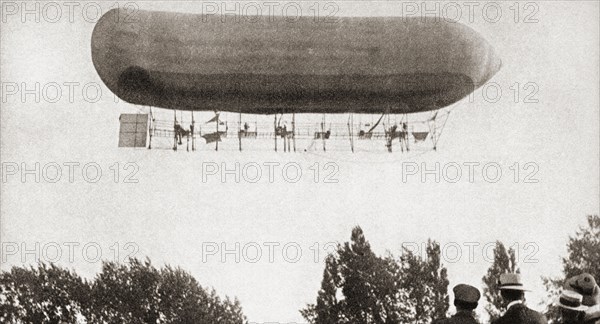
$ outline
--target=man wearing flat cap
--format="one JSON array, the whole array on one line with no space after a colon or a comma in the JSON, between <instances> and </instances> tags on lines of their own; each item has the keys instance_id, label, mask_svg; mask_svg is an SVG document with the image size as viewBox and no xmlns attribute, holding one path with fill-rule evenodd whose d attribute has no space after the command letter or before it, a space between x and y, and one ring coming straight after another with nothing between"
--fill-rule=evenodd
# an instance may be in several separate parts
<instances>
[{"instance_id":1,"label":"man wearing flat cap","mask_svg":"<svg viewBox=\"0 0 600 324\"><path fill-rule=\"evenodd\" d=\"M524 292L527 291L524 287L519 274L515 274L507 273L500 276L498 284L502 298L508 303L506 312L492 324L547 324L547 320L545 316L527 307L524 303L525 299Z\"/></svg>"},{"instance_id":2,"label":"man wearing flat cap","mask_svg":"<svg viewBox=\"0 0 600 324\"><path fill-rule=\"evenodd\" d=\"M459 284L453 288L454 296L454 304L457 310L456 314L447 319L436 320L431 324L479 324L475 317L474 310L477 306L481 295L478 289L472 286L464 284Z\"/></svg>"}]
</instances>

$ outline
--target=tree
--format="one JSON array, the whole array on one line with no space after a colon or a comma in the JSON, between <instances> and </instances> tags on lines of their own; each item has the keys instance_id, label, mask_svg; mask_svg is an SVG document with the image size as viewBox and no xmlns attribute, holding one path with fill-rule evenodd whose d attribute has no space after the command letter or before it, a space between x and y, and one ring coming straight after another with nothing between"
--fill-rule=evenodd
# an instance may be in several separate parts
<instances>
[{"instance_id":1,"label":"tree","mask_svg":"<svg viewBox=\"0 0 600 324\"><path fill-rule=\"evenodd\" d=\"M174 268L167 266L161 270L161 274L162 280L157 292L159 308L163 311L163 317L175 323L198 323L207 318L209 313L209 308L208 303L209 297L206 292L190 274L178 268Z\"/></svg>"},{"instance_id":2,"label":"tree","mask_svg":"<svg viewBox=\"0 0 600 324\"><path fill-rule=\"evenodd\" d=\"M301 310L301 315L311 323L328 324L335 324L339 323L341 315L340 303L337 299L337 290L340 285L341 278L338 270L336 258L332 255L328 255L325 261L325 268L323 272L323 277L321 285L321 288L318 293L317 302L315 305L307 305L307 309Z\"/></svg>"},{"instance_id":3,"label":"tree","mask_svg":"<svg viewBox=\"0 0 600 324\"><path fill-rule=\"evenodd\" d=\"M436 319L445 318L448 311L449 305L447 269L441 263L441 251L439 243L428 239L426 250L427 257L425 259L420 256L413 253L410 249L404 248L405 255L401 258L403 269L403 273L402 286L409 294L415 305L415 323L429 323Z\"/></svg>"},{"instance_id":4,"label":"tree","mask_svg":"<svg viewBox=\"0 0 600 324\"><path fill-rule=\"evenodd\" d=\"M567 258L562 258L563 270L563 276L559 278L552 278L542 277L547 293L549 300L555 300L559 294L566 279L584 273L589 273L595 278L596 282L600 282L600 242L600 217L597 215L587 215L587 227L580 227L574 236L570 236L567 245ZM554 323L559 321L559 311L552 303L548 303L546 314L549 320Z\"/></svg>"},{"instance_id":5,"label":"tree","mask_svg":"<svg viewBox=\"0 0 600 324\"><path fill-rule=\"evenodd\" d=\"M210 323L239 324L247 322L238 300L221 299L214 289L208 291L200 286L192 275L180 269L167 266L161 269L155 268L149 260L130 259L128 263L122 264L111 262L104 262L100 273L91 281L84 281L74 273L54 265L41 264L37 267L25 268L13 267L10 272L1 272L0 277L0 322L53 323L73 323L80 319L90 323Z\"/></svg>"},{"instance_id":6,"label":"tree","mask_svg":"<svg viewBox=\"0 0 600 324\"><path fill-rule=\"evenodd\" d=\"M401 268L392 256L380 257L374 254L360 227L355 227L352 232L351 240L342 244L338 244L336 251L327 258L321 286L317 298L316 304L310 304L299 312L308 321L315 324L344 323L393 323L412 322L414 316L408 295L401 287ZM344 296L338 301L338 295Z\"/></svg>"},{"instance_id":7,"label":"tree","mask_svg":"<svg viewBox=\"0 0 600 324\"><path fill-rule=\"evenodd\" d=\"M153 267L148 259L144 263L137 259L132 259L126 264L121 264L110 262L103 263L102 271L97 276L92 285L91 305L90 312L87 317L102 322L114 323L118 322L139 323L155 323L161 317L157 292L161 281L159 270Z\"/></svg>"},{"instance_id":8,"label":"tree","mask_svg":"<svg viewBox=\"0 0 600 324\"><path fill-rule=\"evenodd\" d=\"M488 270L486 274L482 279L484 284L483 291L483 295L486 301L485 309L489 316L491 321L493 321L499 317L500 317L502 308L504 307L504 303L497 285L498 280L501 274L508 273L519 273L520 271L517 265L515 250L512 248L506 249L504 245L499 241L497 241L494 251L494 259L493 263Z\"/></svg>"},{"instance_id":9,"label":"tree","mask_svg":"<svg viewBox=\"0 0 600 324\"><path fill-rule=\"evenodd\" d=\"M0 322L7 323L21 322L32 323L72 323L76 321L77 315L84 306L81 301L89 294L89 285L73 272L56 266L52 264L48 265L43 263L35 267L24 268L14 267L8 272L1 272L0 277Z\"/></svg>"},{"instance_id":10,"label":"tree","mask_svg":"<svg viewBox=\"0 0 600 324\"><path fill-rule=\"evenodd\" d=\"M213 288L209 291L202 288L196 280L188 273L178 268L167 267L160 269L156 269L149 260L142 262L136 259L132 259L126 264L119 264L110 262L104 263L102 272L98 275L92 287L93 311L90 317L99 316L98 321L112 323L212 323L235 324L246 322L237 299L232 302L227 296L223 301Z\"/></svg>"}]
</instances>

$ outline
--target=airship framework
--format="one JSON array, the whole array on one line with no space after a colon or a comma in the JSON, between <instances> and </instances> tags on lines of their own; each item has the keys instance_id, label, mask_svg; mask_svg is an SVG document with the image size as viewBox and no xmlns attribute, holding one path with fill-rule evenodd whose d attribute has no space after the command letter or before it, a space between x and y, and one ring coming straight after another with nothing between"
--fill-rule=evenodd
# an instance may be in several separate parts
<instances>
[{"instance_id":1,"label":"airship framework","mask_svg":"<svg viewBox=\"0 0 600 324\"><path fill-rule=\"evenodd\" d=\"M237 149L242 150L244 141L256 139L271 139L275 150L287 151L328 149L326 142L341 138L353 153L360 141L381 139L388 151L392 151L393 144L397 139L402 151L409 151L428 141L435 150L452 106L489 80L501 68L501 62L488 42L474 30L459 23L424 17L342 17L331 23L317 22L307 17L293 21L262 19L224 22L219 19L207 19L201 15L166 12L140 11L134 21L123 22L117 9L108 12L97 22L92 35L92 60L98 74L107 87L120 98L139 107L148 107L148 114L121 114L121 133L119 146L153 148L152 141L165 137L171 139L175 151L186 141L186 150L197 150L197 137L219 149L219 143L230 137L237 138ZM156 110L173 110L173 120L167 121L155 117ZM210 116L198 122L197 112L210 112ZM297 141L309 142L297 149ZM265 122L264 116L271 116L271 122ZM361 120L370 115L378 118Z\"/></svg>"}]
</instances>

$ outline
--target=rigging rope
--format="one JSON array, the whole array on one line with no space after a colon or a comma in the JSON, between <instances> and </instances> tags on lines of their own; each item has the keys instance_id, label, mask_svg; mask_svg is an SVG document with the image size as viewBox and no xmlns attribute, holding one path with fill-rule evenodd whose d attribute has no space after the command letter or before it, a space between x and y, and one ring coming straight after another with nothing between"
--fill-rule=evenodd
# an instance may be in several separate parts
<instances>
[{"instance_id":1,"label":"rigging rope","mask_svg":"<svg viewBox=\"0 0 600 324\"><path fill-rule=\"evenodd\" d=\"M379 124L383 118L385 114L386 113L382 114L378 121L371 127L367 133L371 133Z\"/></svg>"}]
</instances>

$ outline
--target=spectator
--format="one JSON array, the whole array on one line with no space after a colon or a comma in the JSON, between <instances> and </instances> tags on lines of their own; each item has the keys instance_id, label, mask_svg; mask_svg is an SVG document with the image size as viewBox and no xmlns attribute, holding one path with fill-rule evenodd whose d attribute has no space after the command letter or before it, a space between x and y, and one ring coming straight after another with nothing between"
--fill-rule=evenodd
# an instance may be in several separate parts
<instances>
[{"instance_id":1,"label":"spectator","mask_svg":"<svg viewBox=\"0 0 600 324\"><path fill-rule=\"evenodd\" d=\"M529 308L525 304L525 289L519 274L508 273L500 275L499 282L499 287L502 298L508 303L506 312L491 324L548 324L547 320L545 316Z\"/></svg>"},{"instance_id":2,"label":"spectator","mask_svg":"<svg viewBox=\"0 0 600 324\"><path fill-rule=\"evenodd\" d=\"M568 290L564 290L561 294L557 302L557 306L559 306L561 315L561 324L583 324L585 311L589 307L582 305L583 296L575 291Z\"/></svg>"},{"instance_id":3,"label":"spectator","mask_svg":"<svg viewBox=\"0 0 600 324\"><path fill-rule=\"evenodd\" d=\"M478 306L478 302L481 296L481 295L478 289L472 286L464 284L459 284L453 288L454 296L454 304L457 310L456 314L447 319L436 320L431 324L479 324L475 317L474 310Z\"/></svg>"}]
</instances>

